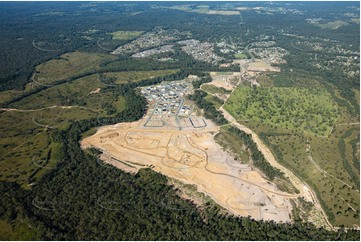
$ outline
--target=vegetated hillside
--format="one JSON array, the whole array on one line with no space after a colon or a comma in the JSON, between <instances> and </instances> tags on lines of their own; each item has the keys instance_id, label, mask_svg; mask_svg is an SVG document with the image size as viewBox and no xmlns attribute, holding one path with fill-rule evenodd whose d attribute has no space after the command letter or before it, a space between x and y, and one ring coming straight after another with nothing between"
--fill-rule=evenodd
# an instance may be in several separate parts
<instances>
[{"instance_id":1,"label":"vegetated hillside","mask_svg":"<svg viewBox=\"0 0 361 242\"><path fill-rule=\"evenodd\" d=\"M287 128L291 130L306 131L319 135L326 135L330 133L338 117L337 107L331 96L327 91L320 89L298 88L294 87L290 88L285 87L279 88L272 87L268 88L246 87L241 87L236 89L226 103L225 108L239 120L247 120L259 122L272 126L278 126L283 128Z\"/></svg>"},{"instance_id":2,"label":"vegetated hillside","mask_svg":"<svg viewBox=\"0 0 361 242\"><path fill-rule=\"evenodd\" d=\"M359 124L358 117L355 117L337 92L330 93L321 88L324 81L323 77L309 75L302 72L285 72L283 73L262 75L257 78L263 87L253 88L242 86L235 90L225 106L243 124L255 131L270 148L278 161L300 176L316 193L320 202L330 221L337 226L346 224L352 226L359 224L359 185L360 181L359 168L359 148L354 145L358 142ZM312 116L312 121L307 119Z\"/></svg>"},{"instance_id":3,"label":"vegetated hillside","mask_svg":"<svg viewBox=\"0 0 361 242\"><path fill-rule=\"evenodd\" d=\"M310 224L276 224L272 222L258 222L248 218L238 218L226 215L220 215L214 207L206 206L203 211L198 210L195 205L176 196L175 192L171 187L167 186L165 177L148 169L142 170L135 176L127 174L114 168L99 163L94 153L84 154L78 143L81 133L97 125L99 120L94 119L74 123L67 130L54 132L54 137L62 143L62 160L67 161L57 165L56 169L48 173L29 191L24 190L14 183L1 182L1 191L5 196L0 197L2 212L0 218L8 224L12 221L19 225L5 235L2 239L13 239L24 238L20 232L26 232L26 239L83 240L355 240L359 239L359 233L354 231L344 232L332 232L321 229L317 229ZM141 117L145 109L145 101L129 89L122 87L130 93L127 97L128 108L117 114L116 121L133 121ZM115 119L103 118L101 122L112 124ZM30 226L24 228L24 223Z\"/></svg>"},{"instance_id":4,"label":"vegetated hillside","mask_svg":"<svg viewBox=\"0 0 361 242\"><path fill-rule=\"evenodd\" d=\"M192 203L179 198L171 187L167 186L165 177L148 170L142 170L138 175L133 176L103 164L99 161L94 153L84 153L79 146L79 140L82 133L100 124L104 125L125 121L133 121L139 119L145 111L146 105L144 98L137 95L133 88L142 85L153 84L163 80L160 78L134 83L112 86L112 90L120 96L124 96L127 104L125 109L112 116L89 117L81 121L69 120L70 126L57 126L53 124L54 128L47 131L55 144L49 147L57 152L50 151L50 157L55 153L56 163L51 163L49 157L39 160L37 164L51 169L39 169L46 172L35 180L31 176L29 182L34 182L31 190L25 190L14 183L1 181L1 214L2 225L8 231L2 235L2 239L15 239L96 240L186 240L267 240L330 239L351 240L358 239L358 233L352 231L346 232L332 232L321 229L317 229L311 225L298 222L294 225L286 224L276 224L272 222L258 222L248 218L237 218L227 215L221 215L210 204L201 210L197 209ZM45 121L50 119L35 119L39 121ZM174 78L180 74L173 74Z\"/></svg>"}]
</instances>

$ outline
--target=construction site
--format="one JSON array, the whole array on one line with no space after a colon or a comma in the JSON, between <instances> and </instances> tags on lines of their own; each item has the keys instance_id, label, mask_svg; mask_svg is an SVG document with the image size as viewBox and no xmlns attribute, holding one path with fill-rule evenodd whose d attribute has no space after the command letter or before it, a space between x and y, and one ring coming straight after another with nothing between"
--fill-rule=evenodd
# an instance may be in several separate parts
<instances>
[{"instance_id":1,"label":"construction site","mask_svg":"<svg viewBox=\"0 0 361 242\"><path fill-rule=\"evenodd\" d=\"M157 86L149 87L141 92L147 97L149 102L153 102L146 116L137 122L129 123L120 123L113 125L100 127L95 134L82 140L82 148L94 147L102 152L101 158L103 162L108 163L127 172L136 173L139 169L149 167L158 172L187 184L196 185L198 191L207 195L231 213L240 216L249 216L258 220L272 220L278 222L290 222L292 206L289 199L299 196L279 191L276 186L264 178L259 171L254 169L249 164L242 164L236 160L214 141L214 137L220 129L209 120L195 115L190 104L189 115L179 115L185 102L184 92L174 86L168 88L167 83L162 83ZM173 83L183 90L187 90L188 86L185 82ZM169 106L174 102L180 104L176 109ZM162 110L156 113L158 106L162 106ZM173 92L172 96L167 92L167 88Z\"/></svg>"}]
</instances>

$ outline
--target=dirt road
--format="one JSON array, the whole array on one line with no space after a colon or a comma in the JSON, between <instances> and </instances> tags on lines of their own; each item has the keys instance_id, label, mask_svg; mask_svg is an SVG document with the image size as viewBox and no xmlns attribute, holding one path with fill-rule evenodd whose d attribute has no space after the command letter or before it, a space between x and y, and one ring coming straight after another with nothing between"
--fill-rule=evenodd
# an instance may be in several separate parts
<instances>
[{"instance_id":1,"label":"dirt road","mask_svg":"<svg viewBox=\"0 0 361 242\"><path fill-rule=\"evenodd\" d=\"M213 200L233 214L246 217L250 216L257 220L272 220L278 222L291 222L292 206L289 199L296 198L300 195L286 193L278 190L276 186L270 183L254 170L246 164L241 164L235 161L233 157L227 153L214 141L213 134L218 131L218 127L208 125L204 128L192 128L188 130L181 130L166 126L156 129L150 129L142 125L146 118L132 123L120 123L99 128L95 134L82 140L82 148L95 147L110 157L115 158L113 165L124 170L124 164L119 164L116 160L129 165L138 164L149 167L158 172L187 184L196 185L198 191L209 195Z\"/></svg>"}]
</instances>

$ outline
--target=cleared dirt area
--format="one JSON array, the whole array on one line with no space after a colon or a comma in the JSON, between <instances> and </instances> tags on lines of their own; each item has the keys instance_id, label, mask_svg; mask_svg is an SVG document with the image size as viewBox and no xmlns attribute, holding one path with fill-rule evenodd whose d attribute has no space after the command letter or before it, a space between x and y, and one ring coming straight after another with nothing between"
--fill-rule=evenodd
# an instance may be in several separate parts
<instances>
[{"instance_id":1,"label":"cleared dirt area","mask_svg":"<svg viewBox=\"0 0 361 242\"><path fill-rule=\"evenodd\" d=\"M225 152L213 139L214 135L218 132L218 128L209 121L204 119L207 126L200 128L191 127L179 129L172 126L165 126L157 128L144 127L146 117L139 121L131 123L120 123L115 125L100 127L95 135L85 138L82 142L82 148L93 147L103 151L102 160L128 172L133 172L142 167L149 167L167 176L181 181L186 184L195 184L198 190L208 195L216 202L234 214L242 216L250 216L255 219L273 220L279 222L291 222L291 205L289 199L298 196L279 191L275 186L262 177L258 171L252 169L249 165L241 164ZM186 122L181 119L181 123Z\"/></svg>"},{"instance_id":2,"label":"cleared dirt area","mask_svg":"<svg viewBox=\"0 0 361 242\"><path fill-rule=\"evenodd\" d=\"M274 72L278 72L281 70L277 67L274 67L267 63L261 60L256 60L253 62L248 63L248 67L247 69L248 71L263 72L267 72L269 71Z\"/></svg>"},{"instance_id":3,"label":"cleared dirt area","mask_svg":"<svg viewBox=\"0 0 361 242\"><path fill-rule=\"evenodd\" d=\"M100 92L101 88L98 88L90 92L89 93L88 95L94 94L98 94Z\"/></svg>"},{"instance_id":4,"label":"cleared dirt area","mask_svg":"<svg viewBox=\"0 0 361 242\"><path fill-rule=\"evenodd\" d=\"M233 90L238 83L240 77L240 73L238 72L234 72L233 74L229 75L224 75L220 72L210 72L210 74L212 78L212 82L208 83L217 87L222 88L222 87L226 89L227 90Z\"/></svg>"}]
</instances>

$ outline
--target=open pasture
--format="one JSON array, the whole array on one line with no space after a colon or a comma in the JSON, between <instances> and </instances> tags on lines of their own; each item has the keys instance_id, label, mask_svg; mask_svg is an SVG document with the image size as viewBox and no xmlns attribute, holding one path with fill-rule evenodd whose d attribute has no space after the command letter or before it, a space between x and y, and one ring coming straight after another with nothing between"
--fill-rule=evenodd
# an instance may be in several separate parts
<instances>
[{"instance_id":1,"label":"open pasture","mask_svg":"<svg viewBox=\"0 0 361 242\"><path fill-rule=\"evenodd\" d=\"M234 53L234 58L239 59L247 59L247 55L246 55L242 53L236 53L235 55Z\"/></svg>"}]
</instances>

